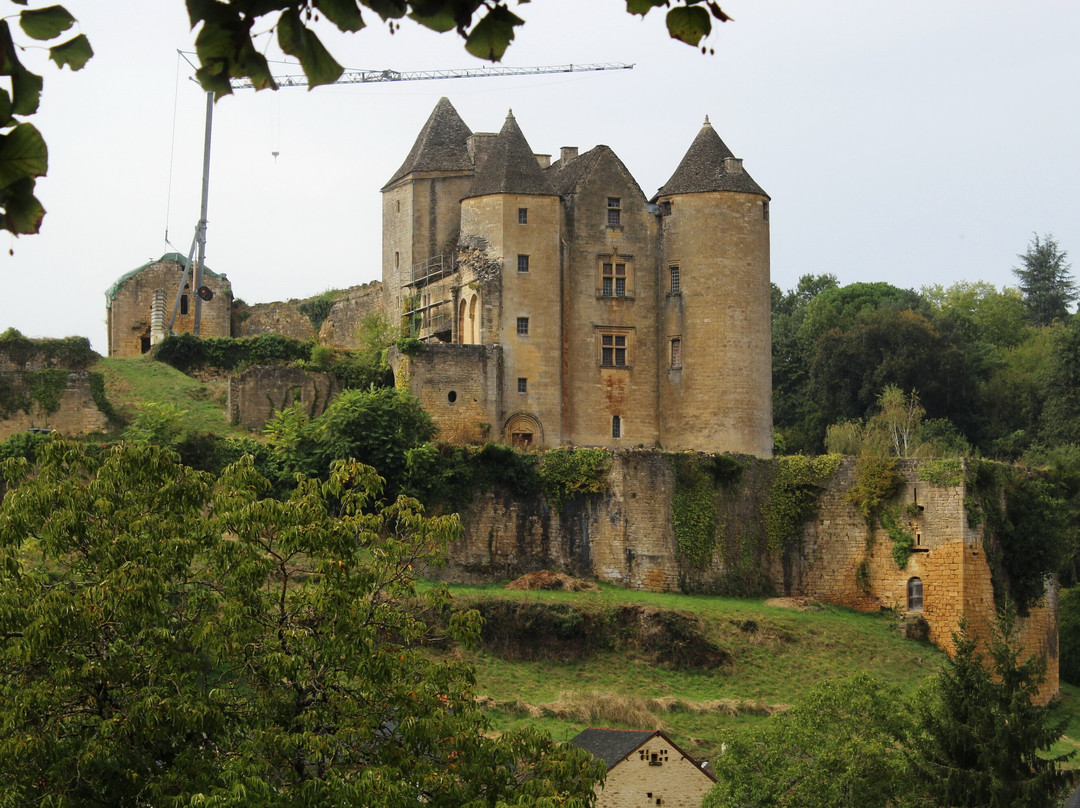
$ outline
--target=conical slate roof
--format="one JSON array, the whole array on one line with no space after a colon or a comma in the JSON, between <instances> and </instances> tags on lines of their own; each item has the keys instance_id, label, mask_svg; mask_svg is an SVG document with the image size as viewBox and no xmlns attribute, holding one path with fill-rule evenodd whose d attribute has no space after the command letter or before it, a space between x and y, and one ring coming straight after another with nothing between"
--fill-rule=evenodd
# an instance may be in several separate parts
<instances>
[{"instance_id":1,"label":"conical slate roof","mask_svg":"<svg viewBox=\"0 0 1080 808\"><path fill-rule=\"evenodd\" d=\"M555 195L554 188L543 172L536 157L520 129L511 111L508 115L503 127L489 148L482 162L477 168L475 179L465 198L505 193L547 195Z\"/></svg>"},{"instance_id":2,"label":"conical slate roof","mask_svg":"<svg viewBox=\"0 0 1080 808\"><path fill-rule=\"evenodd\" d=\"M422 129L405 161L384 187L383 190L410 173L418 171L467 171L473 168L468 152L467 142L472 133L451 103L446 97L441 97Z\"/></svg>"},{"instance_id":3,"label":"conical slate roof","mask_svg":"<svg viewBox=\"0 0 1080 808\"><path fill-rule=\"evenodd\" d=\"M741 163L735 163L733 153L724 143L706 118L705 123L674 173L664 186L660 188L655 197L693 193L703 193L723 191L748 193L768 196L741 167Z\"/></svg>"}]
</instances>

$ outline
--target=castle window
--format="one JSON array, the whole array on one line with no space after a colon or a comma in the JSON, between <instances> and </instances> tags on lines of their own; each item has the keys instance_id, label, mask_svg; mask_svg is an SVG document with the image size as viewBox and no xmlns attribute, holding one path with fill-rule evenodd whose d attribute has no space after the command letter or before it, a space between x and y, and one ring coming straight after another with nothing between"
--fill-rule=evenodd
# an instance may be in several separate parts
<instances>
[{"instance_id":1,"label":"castle window","mask_svg":"<svg viewBox=\"0 0 1080 808\"><path fill-rule=\"evenodd\" d=\"M670 284L669 288L670 294L681 294L681 273L679 265L670 265L669 270Z\"/></svg>"},{"instance_id":2,"label":"castle window","mask_svg":"<svg viewBox=\"0 0 1080 808\"><path fill-rule=\"evenodd\" d=\"M189 296L185 294L181 295L180 304L180 315L187 315L189 312Z\"/></svg>"},{"instance_id":3,"label":"castle window","mask_svg":"<svg viewBox=\"0 0 1080 808\"><path fill-rule=\"evenodd\" d=\"M524 225L528 223L528 208L518 208L518 224Z\"/></svg>"},{"instance_id":4,"label":"castle window","mask_svg":"<svg viewBox=\"0 0 1080 808\"><path fill-rule=\"evenodd\" d=\"M529 255L523 255L519 254L517 257L517 271L520 273L528 273L530 268L529 261Z\"/></svg>"},{"instance_id":5,"label":"castle window","mask_svg":"<svg viewBox=\"0 0 1080 808\"><path fill-rule=\"evenodd\" d=\"M907 590L908 611L922 611L923 607L923 585L921 579L916 576L908 580Z\"/></svg>"},{"instance_id":6,"label":"castle window","mask_svg":"<svg viewBox=\"0 0 1080 808\"><path fill-rule=\"evenodd\" d=\"M447 399L449 404L454 404L457 399L457 395L456 391L452 390L448 392Z\"/></svg>"},{"instance_id":7,"label":"castle window","mask_svg":"<svg viewBox=\"0 0 1080 808\"><path fill-rule=\"evenodd\" d=\"M621 417L617 415L612 417L612 438L617 439L621 438L622 426Z\"/></svg>"},{"instance_id":8,"label":"castle window","mask_svg":"<svg viewBox=\"0 0 1080 808\"><path fill-rule=\"evenodd\" d=\"M525 336L529 334L529 317L518 317L516 321L516 333L520 336Z\"/></svg>"},{"instance_id":9,"label":"castle window","mask_svg":"<svg viewBox=\"0 0 1080 808\"><path fill-rule=\"evenodd\" d=\"M518 377L517 382L517 389L518 393L527 393L527 377Z\"/></svg>"},{"instance_id":10,"label":"castle window","mask_svg":"<svg viewBox=\"0 0 1080 808\"><path fill-rule=\"evenodd\" d=\"M763 213L763 220L767 222L769 221L769 201L763 201L763 205L762 209Z\"/></svg>"},{"instance_id":11,"label":"castle window","mask_svg":"<svg viewBox=\"0 0 1080 808\"><path fill-rule=\"evenodd\" d=\"M631 256L613 254L608 256L601 256L599 263L599 281L598 296L609 298L633 298L633 264L628 260Z\"/></svg>"},{"instance_id":12,"label":"castle window","mask_svg":"<svg viewBox=\"0 0 1080 808\"><path fill-rule=\"evenodd\" d=\"M675 337L670 340L670 367L673 369L677 369L682 367L681 342L681 337Z\"/></svg>"},{"instance_id":13,"label":"castle window","mask_svg":"<svg viewBox=\"0 0 1080 808\"><path fill-rule=\"evenodd\" d=\"M629 363L629 333L625 331L603 331L599 333L600 363L602 367L626 367Z\"/></svg>"},{"instance_id":14,"label":"castle window","mask_svg":"<svg viewBox=\"0 0 1080 808\"><path fill-rule=\"evenodd\" d=\"M671 215L672 211L672 204L670 200L666 200L661 203L661 211L662 215L666 216Z\"/></svg>"},{"instance_id":15,"label":"castle window","mask_svg":"<svg viewBox=\"0 0 1080 808\"><path fill-rule=\"evenodd\" d=\"M607 225L610 227L617 227L621 225L621 198L608 197L607 202Z\"/></svg>"}]
</instances>

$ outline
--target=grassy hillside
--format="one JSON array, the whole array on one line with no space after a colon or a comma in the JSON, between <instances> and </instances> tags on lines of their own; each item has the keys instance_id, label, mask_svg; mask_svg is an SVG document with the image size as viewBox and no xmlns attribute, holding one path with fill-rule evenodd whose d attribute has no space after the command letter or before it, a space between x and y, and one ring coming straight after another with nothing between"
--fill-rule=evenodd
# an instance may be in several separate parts
<instances>
[{"instance_id":1,"label":"grassy hillside","mask_svg":"<svg viewBox=\"0 0 1080 808\"><path fill-rule=\"evenodd\" d=\"M235 431L227 422L225 412L228 382L223 379L204 382L187 375L162 362L157 362L145 356L132 358L101 358L91 370L104 373L107 398L126 422L135 417L137 404L145 401L172 404L187 412L186 422L190 431L197 432L209 431L223 434Z\"/></svg>"},{"instance_id":2,"label":"grassy hillside","mask_svg":"<svg viewBox=\"0 0 1080 808\"><path fill-rule=\"evenodd\" d=\"M492 599L569 606L581 614L605 613L627 603L655 610L672 610L697 619L706 638L728 657L717 667L680 669L649 658L648 649L599 651L577 659L514 659L529 655L526 648L500 647L488 636L482 649L466 654L476 668L478 695L485 700L497 730L525 723L545 728L557 739L569 738L586 726L666 729L683 748L706 759L717 752L726 735L796 701L818 682L863 671L890 681L908 694L938 669L944 655L929 643L906 640L897 632L892 615L871 615L816 604L803 609L763 601L639 592L604 586L597 592L516 592L494 587L451 587L456 602L470 604Z\"/></svg>"}]
</instances>

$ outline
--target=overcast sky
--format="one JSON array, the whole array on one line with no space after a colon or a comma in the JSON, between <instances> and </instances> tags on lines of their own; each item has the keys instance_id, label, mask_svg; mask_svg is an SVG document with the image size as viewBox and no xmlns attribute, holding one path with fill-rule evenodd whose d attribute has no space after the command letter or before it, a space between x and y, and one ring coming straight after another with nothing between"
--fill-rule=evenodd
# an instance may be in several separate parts
<instances>
[{"instance_id":1,"label":"overcast sky","mask_svg":"<svg viewBox=\"0 0 1080 808\"><path fill-rule=\"evenodd\" d=\"M595 62L633 62L633 71L327 87L238 93L215 106L207 265L230 276L235 295L251 303L306 296L380 277L380 188L398 168L440 95L449 97L473 131L498 131L510 107L534 151L557 156L560 146L612 146L649 196L668 179L706 117L771 198L772 279L787 290L805 273L834 273L842 283L884 280L905 288L979 280L1013 286L1012 268L1034 233L1054 233L1062 247L1080 256L1080 46L1080 4L1074 0L964 0L891 3L856 0L724 0L722 6L736 21L718 27L708 41L712 57L667 38L661 9L643 20L625 13L623 0L538 0L514 9L527 20L503 62L515 66ZM97 54L81 73L58 72L31 52L24 59L46 75L42 108L34 120L50 144L50 169L37 191L48 213L40 236L0 239L0 330L12 325L29 336L84 335L105 352L105 289L121 274L171 250L188 253L198 215L205 99L177 52L194 46L182 0L65 0ZM324 41L342 64L353 68L411 70L476 66L455 35L438 35L406 22L392 37L370 14L370 27L357 35L326 34Z\"/></svg>"}]
</instances>

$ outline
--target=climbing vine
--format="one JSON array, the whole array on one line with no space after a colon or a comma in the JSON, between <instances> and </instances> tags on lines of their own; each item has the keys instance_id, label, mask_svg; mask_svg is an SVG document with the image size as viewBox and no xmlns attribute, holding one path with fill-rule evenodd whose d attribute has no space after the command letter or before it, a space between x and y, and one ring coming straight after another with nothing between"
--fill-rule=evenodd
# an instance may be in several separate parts
<instances>
[{"instance_id":1,"label":"climbing vine","mask_svg":"<svg viewBox=\"0 0 1080 808\"><path fill-rule=\"evenodd\" d=\"M897 514L891 509L885 509L880 513L879 520L881 525L887 532L892 542L891 556L899 569L905 569L914 549L915 543L913 534L901 526Z\"/></svg>"},{"instance_id":2,"label":"climbing vine","mask_svg":"<svg viewBox=\"0 0 1080 808\"><path fill-rule=\"evenodd\" d=\"M983 544L991 570L995 602L1001 608L1011 601L1019 614L1024 615L1044 596L1046 577L1057 570L1069 544L1069 534L1064 504L1045 478L1029 471L985 460L969 460L966 481L969 493L965 501L970 526L985 525Z\"/></svg>"},{"instance_id":3,"label":"climbing vine","mask_svg":"<svg viewBox=\"0 0 1080 808\"><path fill-rule=\"evenodd\" d=\"M854 505L870 529L879 515L884 505L897 494L903 484L903 479L898 470L896 458L873 452L860 454L856 461L854 473L854 483L847 496Z\"/></svg>"},{"instance_id":4,"label":"climbing vine","mask_svg":"<svg viewBox=\"0 0 1080 808\"><path fill-rule=\"evenodd\" d=\"M710 562L716 542L717 524L715 501L715 480L705 456L696 454L671 454L675 479L675 484L671 504L673 528L680 553L695 567L702 568Z\"/></svg>"},{"instance_id":5,"label":"climbing vine","mask_svg":"<svg viewBox=\"0 0 1080 808\"><path fill-rule=\"evenodd\" d=\"M840 455L831 454L812 457L798 455L775 458L776 467L764 516L765 525L769 548L773 550L793 545L800 539L805 524L814 510L821 491L839 467L842 460Z\"/></svg>"},{"instance_id":6,"label":"climbing vine","mask_svg":"<svg viewBox=\"0 0 1080 808\"><path fill-rule=\"evenodd\" d=\"M82 370L89 366L97 358L97 354L92 350L88 339L84 337L69 337L57 339L29 339L14 328L9 328L0 335L0 354L5 355L15 368L24 368L33 359L38 366L56 366L69 370Z\"/></svg>"},{"instance_id":7,"label":"climbing vine","mask_svg":"<svg viewBox=\"0 0 1080 808\"><path fill-rule=\"evenodd\" d=\"M611 464L610 454L602 449L558 448L544 453L540 459L539 472L541 487L546 500L557 513L561 513L566 502L577 495L600 493L608 489L607 474Z\"/></svg>"},{"instance_id":8,"label":"climbing vine","mask_svg":"<svg viewBox=\"0 0 1080 808\"><path fill-rule=\"evenodd\" d=\"M28 371L17 374L19 382L12 378L15 374L0 376L0 417L8 417L20 410L28 414L36 402L47 416L59 411L62 396L67 387L69 371L53 368L37 371Z\"/></svg>"},{"instance_id":9,"label":"climbing vine","mask_svg":"<svg viewBox=\"0 0 1080 808\"><path fill-rule=\"evenodd\" d=\"M339 292L333 290L326 290L321 294L296 306L298 311L308 317L316 334L320 331L322 325L325 321L337 300Z\"/></svg>"},{"instance_id":10,"label":"climbing vine","mask_svg":"<svg viewBox=\"0 0 1080 808\"><path fill-rule=\"evenodd\" d=\"M926 459L919 465L918 472L919 479L936 486L959 486L964 480L964 469L963 462L957 458Z\"/></svg>"}]
</instances>

